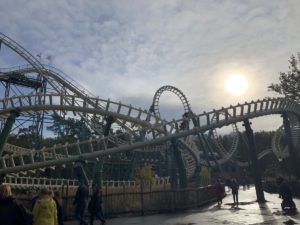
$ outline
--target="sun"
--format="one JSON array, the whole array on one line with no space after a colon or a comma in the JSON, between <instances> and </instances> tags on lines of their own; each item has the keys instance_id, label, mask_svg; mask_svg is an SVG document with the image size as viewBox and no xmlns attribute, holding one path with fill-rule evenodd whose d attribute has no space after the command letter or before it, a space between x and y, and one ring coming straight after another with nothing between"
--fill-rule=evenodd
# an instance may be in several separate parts
<instances>
[{"instance_id":1,"label":"sun","mask_svg":"<svg viewBox=\"0 0 300 225\"><path fill-rule=\"evenodd\" d=\"M240 96L244 94L248 89L248 81L244 75L238 74L233 74L235 75L231 75L225 80L224 85L225 89L234 96Z\"/></svg>"}]
</instances>

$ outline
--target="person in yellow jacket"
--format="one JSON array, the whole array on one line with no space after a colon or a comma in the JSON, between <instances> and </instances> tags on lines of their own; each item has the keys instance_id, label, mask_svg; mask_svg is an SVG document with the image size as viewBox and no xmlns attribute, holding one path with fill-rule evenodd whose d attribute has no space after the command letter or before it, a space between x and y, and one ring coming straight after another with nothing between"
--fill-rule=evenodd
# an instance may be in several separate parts
<instances>
[{"instance_id":1,"label":"person in yellow jacket","mask_svg":"<svg viewBox=\"0 0 300 225\"><path fill-rule=\"evenodd\" d=\"M33 225L58 225L57 214L56 204L51 195L50 191L46 189L42 189L40 193L39 197L33 209Z\"/></svg>"}]
</instances>

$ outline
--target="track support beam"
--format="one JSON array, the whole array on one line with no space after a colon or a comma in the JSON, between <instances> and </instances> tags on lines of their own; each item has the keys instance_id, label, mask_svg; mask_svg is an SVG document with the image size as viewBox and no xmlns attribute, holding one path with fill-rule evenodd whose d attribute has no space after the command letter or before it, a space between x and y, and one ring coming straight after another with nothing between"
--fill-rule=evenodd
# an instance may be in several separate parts
<instances>
[{"instance_id":1,"label":"track support beam","mask_svg":"<svg viewBox=\"0 0 300 225\"><path fill-rule=\"evenodd\" d=\"M287 113L283 113L282 116L283 120L283 124L286 137L287 142L290 155L290 157L292 164L294 174L297 178L298 181L300 178L300 169L298 163L299 165L297 158L298 160L298 155L296 151L293 143L292 136L289 119Z\"/></svg>"},{"instance_id":2,"label":"track support beam","mask_svg":"<svg viewBox=\"0 0 300 225\"><path fill-rule=\"evenodd\" d=\"M244 120L244 124L246 131L246 133L248 141L250 151L251 163L252 174L253 174L255 186L256 190L257 202L262 203L266 202L264 195L262 182L260 170L257 157L256 148L253 132L252 127L251 129L251 124L248 119L246 119Z\"/></svg>"},{"instance_id":3,"label":"track support beam","mask_svg":"<svg viewBox=\"0 0 300 225\"><path fill-rule=\"evenodd\" d=\"M100 159L95 161L94 167L93 171L94 169L93 176L93 182L92 186L98 186L102 187L103 179L103 158Z\"/></svg>"},{"instance_id":4,"label":"track support beam","mask_svg":"<svg viewBox=\"0 0 300 225\"><path fill-rule=\"evenodd\" d=\"M11 130L16 119L20 114L20 111L17 109L10 111L10 114L6 121L5 125L0 135L0 157L2 157L3 150L6 143Z\"/></svg>"},{"instance_id":5,"label":"track support beam","mask_svg":"<svg viewBox=\"0 0 300 225\"><path fill-rule=\"evenodd\" d=\"M187 187L187 183L186 170L185 166L183 162L182 156L178 146L177 140L176 139L172 139L171 141L174 154L174 157L178 168L179 178L180 188L185 188Z\"/></svg>"},{"instance_id":6,"label":"track support beam","mask_svg":"<svg viewBox=\"0 0 300 225\"><path fill-rule=\"evenodd\" d=\"M87 187L89 186L89 182L86 174L84 169L85 163L83 159L78 159L80 160L75 161L74 168L73 166L76 176L77 174L78 179L80 183L86 185Z\"/></svg>"}]
</instances>

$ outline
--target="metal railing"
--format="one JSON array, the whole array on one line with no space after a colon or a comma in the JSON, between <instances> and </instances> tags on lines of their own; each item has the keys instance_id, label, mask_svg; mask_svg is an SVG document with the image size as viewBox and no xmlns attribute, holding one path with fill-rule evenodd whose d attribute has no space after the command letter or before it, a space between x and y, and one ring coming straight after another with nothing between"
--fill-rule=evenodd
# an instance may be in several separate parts
<instances>
[{"instance_id":1,"label":"metal railing","mask_svg":"<svg viewBox=\"0 0 300 225\"><path fill-rule=\"evenodd\" d=\"M14 188L20 188L24 189L29 188L43 188L57 189L62 187L63 186L70 188L77 188L79 184L77 179L66 179L46 178L42 177L38 178L26 177L22 177L6 176L4 179L4 183L9 185ZM140 181L130 180L127 181L123 180L124 181L106 180L108 181L103 181L103 185L107 188L133 187L138 187L142 184L141 183ZM168 176L164 178L157 178L153 179L152 186L162 186L170 184L170 180ZM89 181L89 185L91 186L92 182L93 181Z\"/></svg>"}]
</instances>

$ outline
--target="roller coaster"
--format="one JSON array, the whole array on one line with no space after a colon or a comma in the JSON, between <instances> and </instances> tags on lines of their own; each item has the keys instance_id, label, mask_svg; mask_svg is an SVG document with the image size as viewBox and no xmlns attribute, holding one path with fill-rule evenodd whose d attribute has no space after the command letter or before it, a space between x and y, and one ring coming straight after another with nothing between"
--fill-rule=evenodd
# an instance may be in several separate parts
<instances>
[{"instance_id":1,"label":"roller coaster","mask_svg":"<svg viewBox=\"0 0 300 225\"><path fill-rule=\"evenodd\" d=\"M143 109L108 99L102 99L95 96L63 72L53 67L44 65L32 54L16 42L4 34L0 32L0 44L22 58L27 64L21 66L6 68L0 68L0 78L5 94L0 100L0 118L2 130L3 149L0 148L1 157L0 170L0 175L20 177L30 174L34 175L38 171L43 171L48 168L54 169L61 168L79 161L111 163L112 168L122 162L126 164L128 179L132 179L134 169L138 164L150 163L163 171L160 175L169 176L173 173L178 173L183 187L197 175L202 165L217 167L233 159L237 151L241 138L236 123L249 119L276 114L288 116L291 133L291 141L297 150L300 146L300 105L286 98L268 98L225 107L198 114L193 112L186 96L178 88L168 85L160 87L154 95L152 104L149 109ZM40 141L45 133L45 124L50 123L53 114L63 117L71 117L82 120L91 131L95 134L85 140L79 140L75 142L58 144L48 147L42 146ZM160 97L164 92L171 92L179 98L183 106L184 114L180 119L168 121L162 118L159 109ZM30 148L26 148L6 143L6 138L10 132L20 133L24 128L31 131L36 135ZM260 153L258 159L272 152L279 159L287 158L289 154L287 147L281 145L281 140L285 130L281 127L276 131L271 144L272 148ZM232 126L232 143L228 149L223 145L216 130L225 126ZM235 160L241 167L247 163ZM120 133L110 132L119 129ZM112 156L116 157L109 161ZM118 162L114 164L116 158Z\"/></svg>"}]
</instances>

